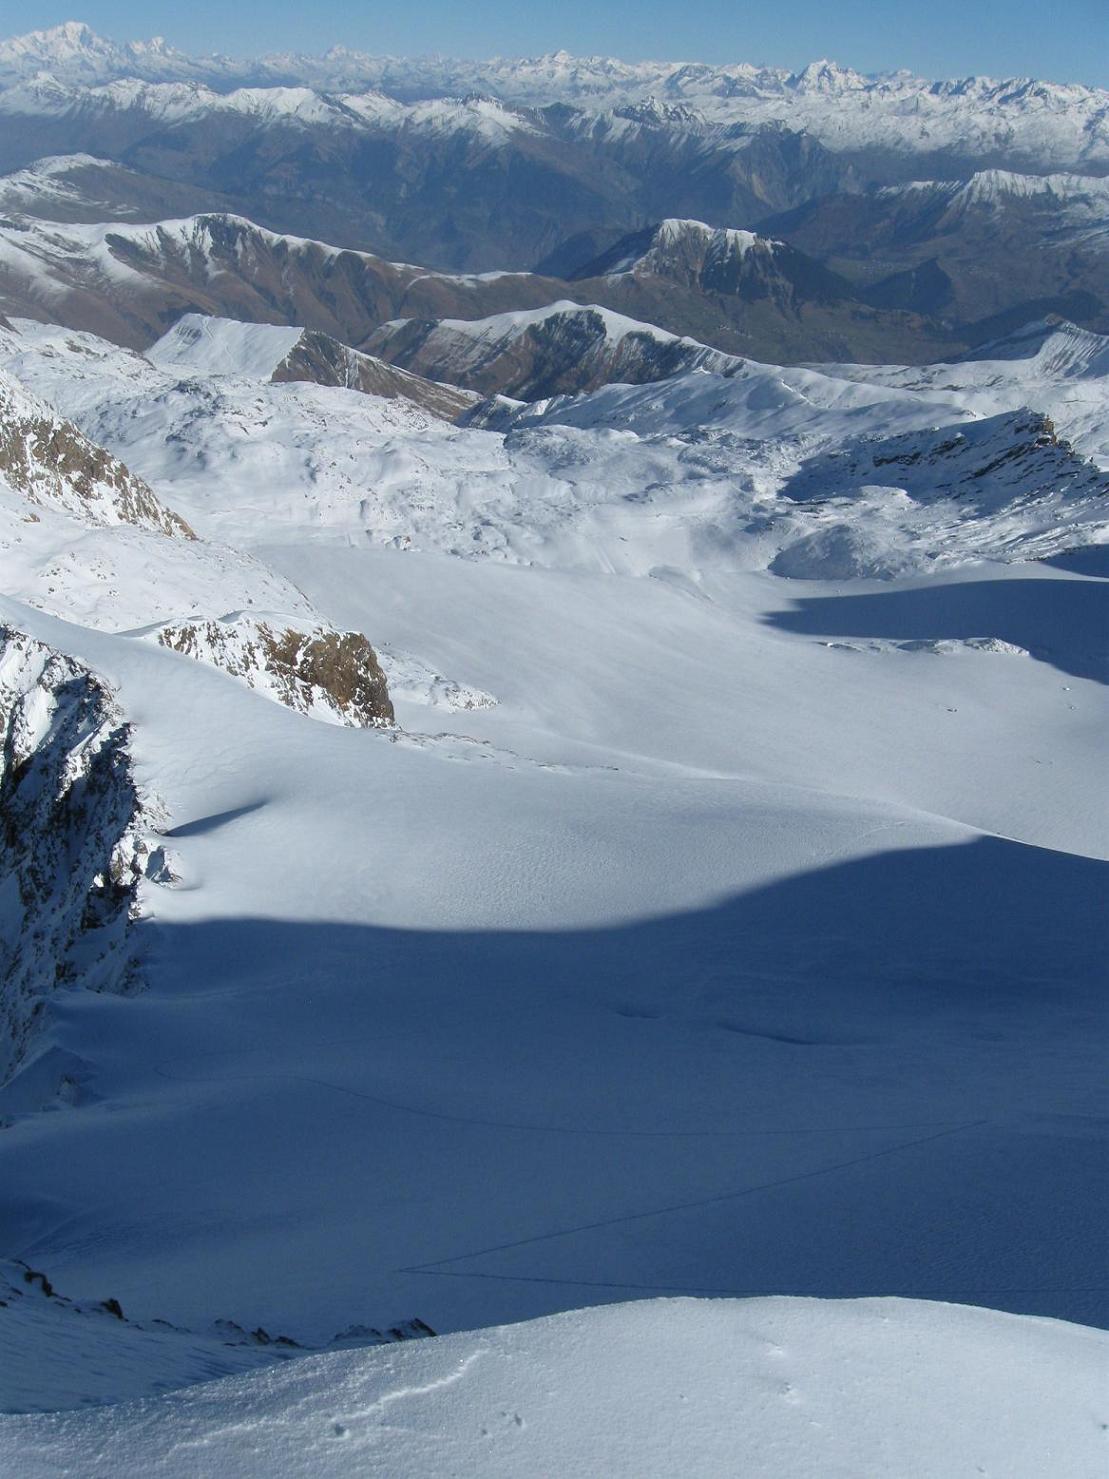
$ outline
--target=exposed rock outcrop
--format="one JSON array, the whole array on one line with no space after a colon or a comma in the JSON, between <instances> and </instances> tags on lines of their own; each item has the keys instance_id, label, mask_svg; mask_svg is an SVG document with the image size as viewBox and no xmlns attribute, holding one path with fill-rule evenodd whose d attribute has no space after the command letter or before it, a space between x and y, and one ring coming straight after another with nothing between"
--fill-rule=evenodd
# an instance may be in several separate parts
<instances>
[{"instance_id":1,"label":"exposed rock outcrop","mask_svg":"<svg viewBox=\"0 0 1109 1479\"><path fill-rule=\"evenodd\" d=\"M394 714L384 673L369 641L361 633L336 631L322 625L300 626L287 616L234 613L221 618L167 624L150 634L163 646L223 670L258 691L300 713L350 727L380 727L393 723Z\"/></svg>"},{"instance_id":2,"label":"exposed rock outcrop","mask_svg":"<svg viewBox=\"0 0 1109 1479\"><path fill-rule=\"evenodd\" d=\"M147 484L114 456L88 439L72 424L6 376L0 374L0 479L34 504L57 508L95 526L129 524L173 537L195 539L189 524L162 504Z\"/></svg>"},{"instance_id":3,"label":"exposed rock outcrop","mask_svg":"<svg viewBox=\"0 0 1109 1479\"><path fill-rule=\"evenodd\" d=\"M839 449L810 458L782 489L786 496L800 502L849 494L868 486L900 488L918 503L954 497L979 510L997 509L1013 501L1056 495L1098 497L1109 495L1109 477L1092 462L1079 455L1045 415L1026 408L970 422L892 436L860 438Z\"/></svg>"},{"instance_id":4,"label":"exposed rock outcrop","mask_svg":"<svg viewBox=\"0 0 1109 1479\"><path fill-rule=\"evenodd\" d=\"M336 386L383 398L409 401L440 419L452 421L476 405L480 397L472 392L426 379L372 356L353 349L328 335L306 330L274 371L271 378L274 383L305 381L327 386Z\"/></svg>"},{"instance_id":5,"label":"exposed rock outcrop","mask_svg":"<svg viewBox=\"0 0 1109 1479\"><path fill-rule=\"evenodd\" d=\"M112 695L95 673L22 633L0 626L0 1083L9 1076L25 1053L50 993L62 987L125 992L138 984L131 929L141 877L167 878L164 853L148 839L152 818L135 785L129 751L130 731Z\"/></svg>"},{"instance_id":6,"label":"exposed rock outcrop","mask_svg":"<svg viewBox=\"0 0 1109 1479\"><path fill-rule=\"evenodd\" d=\"M434 1337L436 1331L417 1317L378 1326L355 1324L325 1341L309 1343L258 1325L251 1329L224 1317L188 1329L160 1318L137 1320L116 1297L72 1298L62 1292L48 1272L15 1259L0 1259L0 1345L11 1358L0 1364L0 1411L43 1411L131 1399L230 1374L259 1369L315 1351L375 1347Z\"/></svg>"},{"instance_id":7,"label":"exposed rock outcrop","mask_svg":"<svg viewBox=\"0 0 1109 1479\"><path fill-rule=\"evenodd\" d=\"M611 382L639 385L700 367L723 374L741 362L713 348L597 306L580 306L567 300L535 312L503 314L480 320L400 320L385 324L370 338L369 347L383 358L430 379L451 381L487 396L499 393L529 401L561 394L581 393Z\"/></svg>"},{"instance_id":8,"label":"exposed rock outcrop","mask_svg":"<svg viewBox=\"0 0 1109 1479\"><path fill-rule=\"evenodd\" d=\"M771 298L783 308L796 309L804 302L832 302L854 297L849 283L784 242L757 235L751 231L714 227L695 220L667 219L617 240L606 252L574 273L574 280L629 276L641 279L665 280L709 293L752 301Z\"/></svg>"}]
</instances>

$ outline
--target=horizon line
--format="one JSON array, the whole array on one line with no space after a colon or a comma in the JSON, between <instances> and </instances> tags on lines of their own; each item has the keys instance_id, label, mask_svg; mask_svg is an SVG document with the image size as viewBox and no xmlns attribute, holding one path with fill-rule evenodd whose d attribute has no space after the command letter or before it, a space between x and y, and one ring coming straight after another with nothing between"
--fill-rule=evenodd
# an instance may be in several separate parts
<instances>
[{"instance_id":1,"label":"horizon line","mask_svg":"<svg viewBox=\"0 0 1109 1479\"><path fill-rule=\"evenodd\" d=\"M905 66L866 72L827 56L815 58L796 69L776 63L739 59L723 62L709 62L697 57L630 57L601 52L578 52L562 47L552 51L523 54L495 53L488 55L468 55L452 52L373 52L338 41L319 52L290 50L264 51L248 53L196 52L181 47L159 35L121 40L96 30L85 21L70 19L51 26L0 36L0 47L16 42L80 31L115 48L154 47L160 45L179 56L198 62L259 63L287 58L308 61L324 61L338 52L372 61L463 62L478 64L539 62L560 58L581 62L616 62L629 67L649 65L680 67L696 66L717 72L746 67L754 71L780 74L787 79L799 78L811 68L827 67L870 81L878 82L900 78L935 84L955 84L969 82L991 82L999 84L1038 83L1109 93L1109 86L1028 74L968 73L943 77L929 76Z\"/></svg>"}]
</instances>

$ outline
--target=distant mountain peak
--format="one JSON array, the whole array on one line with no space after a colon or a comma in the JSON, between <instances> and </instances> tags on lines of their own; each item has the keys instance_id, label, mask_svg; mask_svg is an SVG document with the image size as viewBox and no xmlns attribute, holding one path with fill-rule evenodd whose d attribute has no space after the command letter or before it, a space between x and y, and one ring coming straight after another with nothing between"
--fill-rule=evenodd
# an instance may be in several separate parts
<instances>
[{"instance_id":1,"label":"distant mountain peak","mask_svg":"<svg viewBox=\"0 0 1109 1479\"><path fill-rule=\"evenodd\" d=\"M607 251L574 274L576 279L618 275L627 273L666 276L701 277L706 269L730 259L739 260L754 250L768 257L783 248L783 244L743 229L716 227L695 219L666 218L656 223L622 237Z\"/></svg>"},{"instance_id":2,"label":"distant mountain peak","mask_svg":"<svg viewBox=\"0 0 1109 1479\"><path fill-rule=\"evenodd\" d=\"M97 34L85 22L70 20L58 25L33 31L0 43L0 52L22 54L30 58L46 60L53 58L67 60L85 53L101 57L122 57L125 49ZM140 43L148 46L153 43Z\"/></svg>"},{"instance_id":3,"label":"distant mountain peak","mask_svg":"<svg viewBox=\"0 0 1109 1479\"><path fill-rule=\"evenodd\" d=\"M69 45L86 47L107 45L86 23L76 20L68 20L57 25L30 32L23 39L27 41L33 40L43 44L58 45Z\"/></svg>"},{"instance_id":4,"label":"distant mountain peak","mask_svg":"<svg viewBox=\"0 0 1109 1479\"><path fill-rule=\"evenodd\" d=\"M849 87L853 88L865 86L867 80L863 75L832 60L825 58L810 63L790 79L791 85L801 88L822 91L839 91Z\"/></svg>"},{"instance_id":5,"label":"distant mountain peak","mask_svg":"<svg viewBox=\"0 0 1109 1479\"><path fill-rule=\"evenodd\" d=\"M782 241L739 228L715 227L696 219L668 218L620 239L602 255L575 272L574 279L581 281L598 278L664 279L703 292L749 302L768 301L791 311L806 302L835 302L853 296L848 282Z\"/></svg>"}]
</instances>

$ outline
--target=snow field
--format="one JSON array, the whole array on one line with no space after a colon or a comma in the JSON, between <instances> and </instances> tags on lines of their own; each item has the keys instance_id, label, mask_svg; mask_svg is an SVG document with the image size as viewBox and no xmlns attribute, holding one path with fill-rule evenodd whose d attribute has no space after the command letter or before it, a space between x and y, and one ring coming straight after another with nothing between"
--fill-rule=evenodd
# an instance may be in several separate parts
<instances>
[{"instance_id":1,"label":"snow field","mask_svg":"<svg viewBox=\"0 0 1109 1479\"><path fill-rule=\"evenodd\" d=\"M1021 1320L987 1311L893 1299L849 1302L770 1299L745 1301L658 1300L611 1306L386 1350L309 1357L265 1371L198 1386L162 1399L93 1411L0 1419L0 1445L28 1479L79 1471L89 1479L191 1479L198 1467L236 1479L275 1473L320 1479L352 1473L418 1479L431 1475L517 1479L592 1474L658 1479L680 1472L773 1479L783 1475L898 1475L900 1479L963 1479L1001 1473L1008 1479L1093 1479L1105 1459L1104 1335L1047 1320Z\"/></svg>"}]
</instances>

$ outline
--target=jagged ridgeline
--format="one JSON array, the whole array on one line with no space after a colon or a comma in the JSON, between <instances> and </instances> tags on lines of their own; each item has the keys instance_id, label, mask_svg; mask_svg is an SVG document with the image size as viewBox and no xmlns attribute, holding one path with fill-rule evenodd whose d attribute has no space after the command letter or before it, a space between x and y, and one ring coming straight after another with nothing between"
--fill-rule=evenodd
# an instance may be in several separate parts
<instances>
[{"instance_id":1,"label":"jagged ridgeline","mask_svg":"<svg viewBox=\"0 0 1109 1479\"><path fill-rule=\"evenodd\" d=\"M59 416L50 406L31 395L6 375L0 375L0 481L35 505L73 516L93 526L132 525L165 535L191 540L196 537L186 521L161 503L149 486L121 461L83 435L72 423Z\"/></svg>"},{"instance_id":2,"label":"jagged ridgeline","mask_svg":"<svg viewBox=\"0 0 1109 1479\"><path fill-rule=\"evenodd\" d=\"M130 749L130 730L109 688L90 669L10 627L0 625L0 890L0 1080L6 1079L25 1055L52 993L60 988L121 992L136 988L138 978L132 929L140 878L168 879L164 851L150 838L155 819L135 784Z\"/></svg>"},{"instance_id":3,"label":"jagged ridgeline","mask_svg":"<svg viewBox=\"0 0 1109 1479\"><path fill-rule=\"evenodd\" d=\"M569 300L602 306L720 348L780 363L847 358L927 362L945 345L966 349L1052 311L1102 333L1109 327L1109 124L1104 91L1027 79L933 82L901 73L870 78L822 60L794 73L766 66L623 62L565 55L514 61L401 60L350 53L235 61L185 55L161 44L115 45L76 23L0 44L0 308L49 317L143 348L186 311L307 326L355 348L389 319L477 318ZM337 373L330 350L310 354L312 375Z\"/></svg>"}]
</instances>

